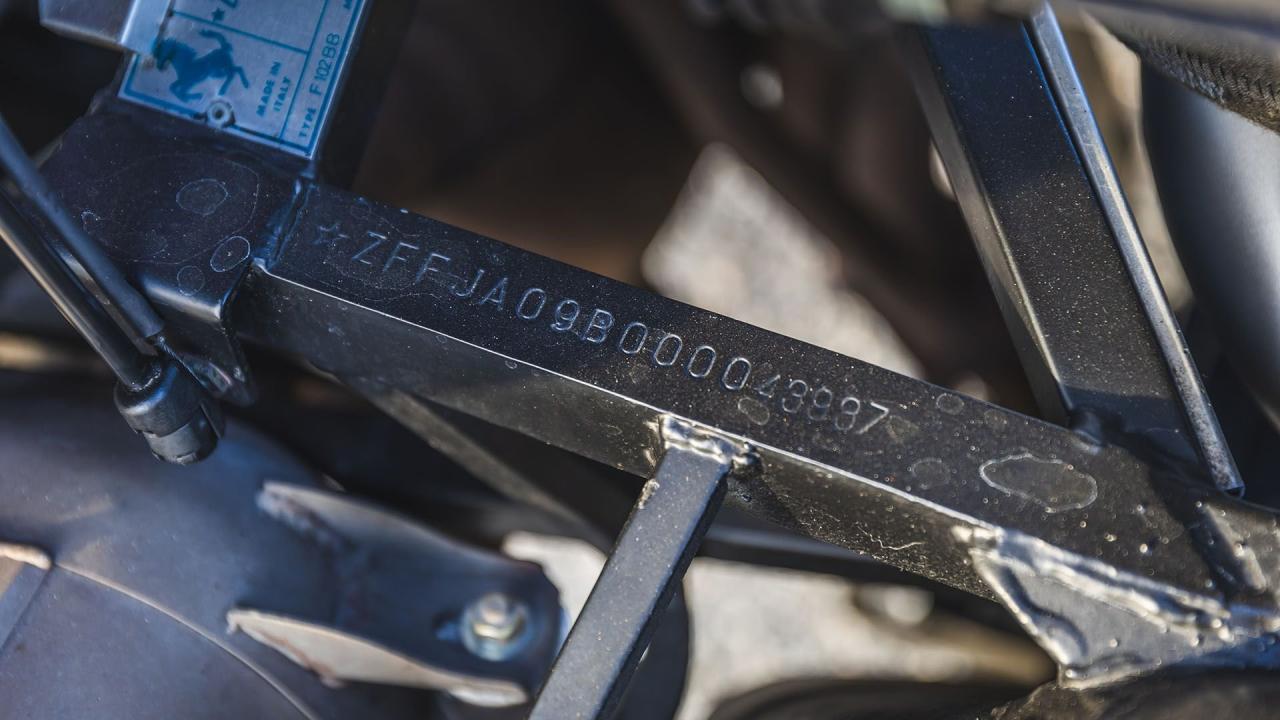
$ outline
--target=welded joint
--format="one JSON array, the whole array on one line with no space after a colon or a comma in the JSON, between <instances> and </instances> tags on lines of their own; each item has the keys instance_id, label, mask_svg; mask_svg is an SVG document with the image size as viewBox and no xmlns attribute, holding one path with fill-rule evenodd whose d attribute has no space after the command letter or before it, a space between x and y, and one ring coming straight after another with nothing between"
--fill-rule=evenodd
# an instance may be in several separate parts
<instances>
[{"instance_id":1,"label":"welded joint","mask_svg":"<svg viewBox=\"0 0 1280 720\"><path fill-rule=\"evenodd\" d=\"M740 470L753 465L758 461L755 451L749 444L706 426L673 415L666 415L661 418L660 433L664 451L675 449L689 451L718 460L731 471Z\"/></svg>"},{"instance_id":2,"label":"welded joint","mask_svg":"<svg viewBox=\"0 0 1280 720\"><path fill-rule=\"evenodd\" d=\"M1280 664L1280 616L1276 609L1226 600L1211 587L1195 593L1146 577L1123 572L1100 561L1071 553L1038 539L1004 529L959 526L953 530L956 539L967 545L974 569L1029 634L1058 663L1062 685L1084 688L1110 684L1171 667L1248 667L1273 668Z\"/></svg>"}]
</instances>

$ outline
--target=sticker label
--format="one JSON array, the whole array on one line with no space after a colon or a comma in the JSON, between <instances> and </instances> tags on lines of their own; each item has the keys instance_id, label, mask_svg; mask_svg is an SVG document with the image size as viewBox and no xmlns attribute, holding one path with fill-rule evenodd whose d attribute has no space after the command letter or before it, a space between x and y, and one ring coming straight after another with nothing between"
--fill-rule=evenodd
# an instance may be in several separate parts
<instances>
[{"instance_id":1,"label":"sticker label","mask_svg":"<svg viewBox=\"0 0 1280 720\"><path fill-rule=\"evenodd\" d=\"M307 157L314 153L364 9L366 0L177 0L151 55L135 55L121 88L121 97L179 116L209 122L230 132Z\"/></svg>"}]
</instances>

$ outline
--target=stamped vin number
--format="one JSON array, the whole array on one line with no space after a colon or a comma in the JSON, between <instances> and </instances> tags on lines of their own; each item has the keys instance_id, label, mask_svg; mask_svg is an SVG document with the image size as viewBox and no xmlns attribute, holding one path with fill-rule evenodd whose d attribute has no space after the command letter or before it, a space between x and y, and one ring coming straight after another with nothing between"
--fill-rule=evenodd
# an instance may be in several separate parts
<instances>
[{"instance_id":1,"label":"stamped vin number","mask_svg":"<svg viewBox=\"0 0 1280 720\"><path fill-rule=\"evenodd\" d=\"M418 236L397 239L390 230L355 232L333 223L314 226L312 243L333 245L337 240L344 251L328 256L339 272L381 288L413 293L431 293L479 312L489 312L543 328L550 337L571 337L586 344L606 347L624 357L631 358L711 386L721 392L737 395L736 409L752 423L763 426L780 418L811 424L828 432L861 436L890 416L889 406L861 396L823 378L797 376L742 353L729 352L704 341L661 328L643 318L621 317L618 308L599 307L586 299L564 296L549 288L521 283L519 278L495 266L466 265L443 247L433 247Z\"/></svg>"}]
</instances>

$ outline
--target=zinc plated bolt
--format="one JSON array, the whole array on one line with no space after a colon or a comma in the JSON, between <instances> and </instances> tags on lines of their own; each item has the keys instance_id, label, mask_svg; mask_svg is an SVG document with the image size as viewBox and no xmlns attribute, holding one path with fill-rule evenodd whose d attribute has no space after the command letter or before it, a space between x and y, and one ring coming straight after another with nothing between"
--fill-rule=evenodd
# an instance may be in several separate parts
<instances>
[{"instance_id":1,"label":"zinc plated bolt","mask_svg":"<svg viewBox=\"0 0 1280 720\"><path fill-rule=\"evenodd\" d=\"M492 592L479 597L464 609L461 624L461 636L463 644L472 654L487 660L498 662L509 660L522 649L529 633L529 608L525 603L504 593Z\"/></svg>"}]
</instances>

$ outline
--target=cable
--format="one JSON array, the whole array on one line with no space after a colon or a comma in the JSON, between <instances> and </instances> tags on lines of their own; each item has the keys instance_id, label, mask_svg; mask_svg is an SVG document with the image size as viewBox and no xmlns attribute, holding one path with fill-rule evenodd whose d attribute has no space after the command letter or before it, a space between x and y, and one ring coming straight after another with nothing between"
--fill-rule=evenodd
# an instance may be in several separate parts
<instances>
[{"instance_id":1,"label":"cable","mask_svg":"<svg viewBox=\"0 0 1280 720\"><path fill-rule=\"evenodd\" d=\"M59 310L104 360L118 379L115 395L115 406L133 430L144 438L154 455L168 462L187 464L204 458L214 450L223 431L224 421L216 402L212 400L198 382L176 359L165 356L153 358L147 356L130 340L115 319L109 317L68 266L67 261L55 252L26 220L9 195L0 188L0 237L49 296Z\"/></svg>"},{"instance_id":2,"label":"cable","mask_svg":"<svg viewBox=\"0 0 1280 720\"><path fill-rule=\"evenodd\" d=\"M103 358L122 384L135 391L146 386L154 372L150 362L94 301L61 258L57 256L27 222L6 192L0 191L0 237L49 296L63 315Z\"/></svg>"},{"instance_id":3,"label":"cable","mask_svg":"<svg viewBox=\"0 0 1280 720\"><path fill-rule=\"evenodd\" d=\"M207 457L217 445L225 423L216 401L175 357L167 356L160 318L99 247L71 217L0 116L0 165L23 191L54 236L58 236L79 262L86 278L79 277L70 264L24 216L9 194L0 187L0 236L53 301L58 309L104 360L119 380L115 394L115 405L129 426L144 438L156 458L185 465ZM152 358L143 351L148 347L161 351L161 356Z\"/></svg>"},{"instance_id":4,"label":"cable","mask_svg":"<svg viewBox=\"0 0 1280 720\"><path fill-rule=\"evenodd\" d=\"M0 166L13 180L83 268L99 292L93 294L109 315L112 307L125 324L120 329L133 343L142 344L161 333L164 323L143 296L133 287L101 248L70 215L3 119L0 115ZM82 286L82 290L94 291L91 287Z\"/></svg>"}]
</instances>

